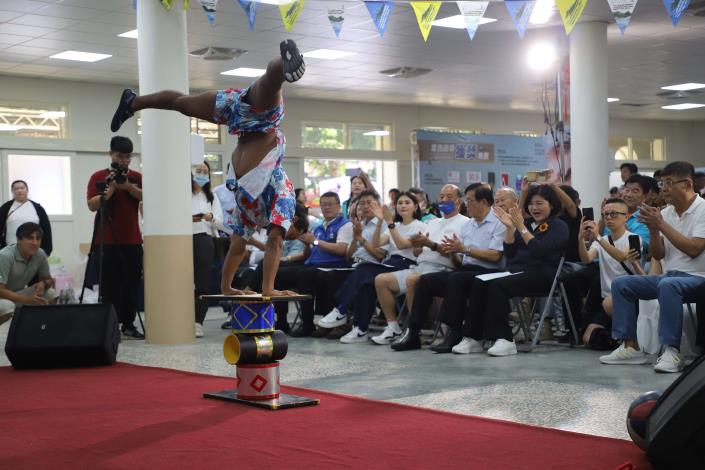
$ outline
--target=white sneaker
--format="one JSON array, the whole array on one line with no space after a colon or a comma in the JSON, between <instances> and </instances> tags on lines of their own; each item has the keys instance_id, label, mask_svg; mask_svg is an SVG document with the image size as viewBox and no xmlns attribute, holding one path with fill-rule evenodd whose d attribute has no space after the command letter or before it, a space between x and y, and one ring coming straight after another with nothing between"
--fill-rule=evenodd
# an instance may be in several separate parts
<instances>
[{"instance_id":1,"label":"white sneaker","mask_svg":"<svg viewBox=\"0 0 705 470\"><path fill-rule=\"evenodd\" d=\"M197 323L195 323L195 336L196 338L200 338L204 337L204 332L203 327L201 324Z\"/></svg>"},{"instance_id":2,"label":"white sneaker","mask_svg":"<svg viewBox=\"0 0 705 470\"><path fill-rule=\"evenodd\" d=\"M497 357L513 355L517 354L517 349L514 341L509 341L505 339L501 338L496 340L493 346L487 350L488 355Z\"/></svg>"},{"instance_id":3,"label":"white sneaker","mask_svg":"<svg viewBox=\"0 0 705 470\"><path fill-rule=\"evenodd\" d=\"M461 342L452 347L452 352L458 354L483 353L483 346L482 342L468 337L464 337Z\"/></svg>"},{"instance_id":4,"label":"white sneaker","mask_svg":"<svg viewBox=\"0 0 705 470\"><path fill-rule=\"evenodd\" d=\"M647 358L643 351L638 351L631 347L626 347L623 342L619 347L607 355L602 356L598 359L604 364L617 365L625 364L634 365L646 364Z\"/></svg>"},{"instance_id":5,"label":"white sneaker","mask_svg":"<svg viewBox=\"0 0 705 470\"><path fill-rule=\"evenodd\" d=\"M682 371L683 367L683 360L680 352L673 347L667 346L662 354L658 358L654 368L655 372L668 373L673 373Z\"/></svg>"},{"instance_id":6,"label":"white sneaker","mask_svg":"<svg viewBox=\"0 0 705 470\"><path fill-rule=\"evenodd\" d=\"M381 334L377 336L371 337L371 339L375 344L382 345L387 345L391 343L395 339L401 336L402 332L401 329L395 329L391 326L387 325L384 330Z\"/></svg>"},{"instance_id":7,"label":"white sneaker","mask_svg":"<svg viewBox=\"0 0 705 470\"><path fill-rule=\"evenodd\" d=\"M344 325L347 323L346 315L342 314L337 308L333 308L329 313L318 321L318 326L325 328L333 328Z\"/></svg>"},{"instance_id":8,"label":"white sneaker","mask_svg":"<svg viewBox=\"0 0 705 470\"><path fill-rule=\"evenodd\" d=\"M340 338L340 342L346 344L359 343L366 342L368 338L367 332L360 330L358 326L354 326L352 330Z\"/></svg>"}]
</instances>

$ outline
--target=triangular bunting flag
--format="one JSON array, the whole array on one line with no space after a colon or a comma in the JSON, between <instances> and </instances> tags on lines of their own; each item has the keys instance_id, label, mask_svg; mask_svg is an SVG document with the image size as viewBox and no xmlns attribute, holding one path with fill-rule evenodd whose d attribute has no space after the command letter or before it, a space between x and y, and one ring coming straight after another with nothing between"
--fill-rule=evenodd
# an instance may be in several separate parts
<instances>
[{"instance_id":1,"label":"triangular bunting flag","mask_svg":"<svg viewBox=\"0 0 705 470\"><path fill-rule=\"evenodd\" d=\"M182 8L185 12L186 11L189 9L189 0L183 0Z\"/></svg>"},{"instance_id":2,"label":"triangular bunting flag","mask_svg":"<svg viewBox=\"0 0 705 470\"><path fill-rule=\"evenodd\" d=\"M508 0L504 2L508 12L512 19L517 29L518 35L523 39L527 26L535 5L536 1Z\"/></svg>"},{"instance_id":3,"label":"triangular bunting flag","mask_svg":"<svg viewBox=\"0 0 705 470\"><path fill-rule=\"evenodd\" d=\"M389 22L394 6L393 1L389 0L387 1L366 1L364 2L377 29L381 37L383 37Z\"/></svg>"},{"instance_id":4,"label":"triangular bunting flag","mask_svg":"<svg viewBox=\"0 0 705 470\"><path fill-rule=\"evenodd\" d=\"M160 1L164 8L168 11L171 9L173 2L173 0L160 0Z\"/></svg>"},{"instance_id":5,"label":"triangular bunting flag","mask_svg":"<svg viewBox=\"0 0 705 470\"><path fill-rule=\"evenodd\" d=\"M339 37L342 27L344 20L344 2L327 2L328 18L333 29L335 33L336 37Z\"/></svg>"},{"instance_id":6,"label":"triangular bunting flag","mask_svg":"<svg viewBox=\"0 0 705 470\"><path fill-rule=\"evenodd\" d=\"M582 15L588 0L555 0L556 5L561 15L563 21L566 34L570 34Z\"/></svg>"},{"instance_id":7,"label":"triangular bunting flag","mask_svg":"<svg viewBox=\"0 0 705 470\"><path fill-rule=\"evenodd\" d=\"M261 0L237 0L240 5L248 18L249 25L252 32L257 14L257 10Z\"/></svg>"},{"instance_id":8,"label":"triangular bunting flag","mask_svg":"<svg viewBox=\"0 0 705 470\"><path fill-rule=\"evenodd\" d=\"M487 8L489 1L458 1L456 3L465 22L468 34L471 40L473 40L476 32Z\"/></svg>"},{"instance_id":9,"label":"triangular bunting flag","mask_svg":"<svg viewBox=\"0 0 705 470\"><path fill-rule=\"evenodd\" d=\"M442 3L441 1L412 1L411 5L415 13L418 25L424 41L427 41L432 25L432 23L435 19Z\"/></svg>"},{"instance_id":10,"label":"triangular bunting flag","mask_svg":"<svg viewBox=\"0 0 705 470\"><path fill-rule=\"evenodd\" d=\"M305 0L295 0L295 1L279 5L280 12L283 23L287 32L291 30L299 15L303 9Z\"/></svg>"},{"instance_id":11,"label":"triangular bunting flag","mask_svg":"<svg viewBox=\"0 0 705 470\"><path fill-rule=\"evenodd\" d=\"M690 3L690 0L663 0L663 3L666 10L672 21L673 26L677 25L685 11L688 7Z\"/></svg>"},{"instance_id":12,"label":"triangular bunting flag","mask_svg":"<svg viewBox=\"0 0 705 470\"><path fill-rule=\"evenodd\" d=\"M214 25L216 16L216 11L218 0L198 0L203 9L207 17L208 21L211 26Z\"/></svg>"},{"instance_id":13,"label":"triangular bunting flag","mask_svg":"<svg viewBox=\"0 0 705 470\"><path fill-rule=\"evenodd\" d=\"M613 13L617 25L620 30L621 34L624 34L631 18L637 2L637 0L608 0L608 3Z\"/></svg>"}]
</instances>

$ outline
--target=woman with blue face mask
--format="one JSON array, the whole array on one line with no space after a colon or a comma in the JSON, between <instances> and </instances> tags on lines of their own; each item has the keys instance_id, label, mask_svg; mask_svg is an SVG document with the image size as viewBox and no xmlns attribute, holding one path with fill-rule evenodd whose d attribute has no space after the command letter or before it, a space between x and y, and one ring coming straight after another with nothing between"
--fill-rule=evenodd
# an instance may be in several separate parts
<instances>
[{"instance_id":1,"label":"woman with blue face mask","mask_svg":"<svg viewBox=\"0 0 705 470\"><path fill-rule=\"evenodd\" d=\"M213 238L218 236L218 229L224 230L222 210L218 199L211 193L210 174L210 169L206 162L192 167L192 178L191 182L192 200L193 254L195 294L195 334L197 338L203 337L203 323L208 307L207 301L199 300L199 296L210 293L209 288L215 253Z\"/></svg>"}]
</instances>

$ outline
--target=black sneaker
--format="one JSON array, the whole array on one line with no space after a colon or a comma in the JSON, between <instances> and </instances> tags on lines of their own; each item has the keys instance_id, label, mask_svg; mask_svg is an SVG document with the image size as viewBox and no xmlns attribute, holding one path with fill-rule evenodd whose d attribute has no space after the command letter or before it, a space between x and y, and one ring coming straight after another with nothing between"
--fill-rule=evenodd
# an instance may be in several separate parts
<instances>
[{"instance_id":1,"label":"black sneaker","mask_svg":"<svg viewBox=\"0 0 705 470\"><path fill-rule=\"evenodd\" d=\"M136 94L130 89L124 89L117 108L112 119L110 128L112 132L117 132L125 121L134 115L131 106L136 96Z\"/></svg>"},{"instance_id":2,"label":"black sneaker","mask_svg":"<svg viewBox=\"0 0 705 470\"><path fill-rule=\"evenodd\" d=\"M327 339L339 340L341 338L352 330L352 327L347 324L345 325L339 326L332 329L326 336Z\"/></svg>"},{"instance_id":3,"label":"black sneaker","mask_svg":"<svg viewBox=\"0 0 705 470\"><path fill-rule=\"evenodd\" d=\"M122 336L124 339L135 340L144 340L145 338L144 334L140 333L133 325L133 327L123 328L122 331Z\"/></svg>"},{"instance_id":4,"label":"black sneaker","mask_svg":"<svg viewBox=\"0 0 705 470\"><path fill-rule=\"evenodd\" d=\"M229 317L225 322L221 324L221 329L232 329L232 319Z\"/></svg>"},{"instance_id":5,"label":"black sneaker","mask_svg":"<svg viewBox=\"0 0 705 470\"><path fill-rule=\"evenodd\" d=\"M293 40L289 39L280 42L280 51L284 76L284 79L288 82L292 83L299 80L304 75L305 69L305 64L301 53Z\"/></svg>"}]
</instances>

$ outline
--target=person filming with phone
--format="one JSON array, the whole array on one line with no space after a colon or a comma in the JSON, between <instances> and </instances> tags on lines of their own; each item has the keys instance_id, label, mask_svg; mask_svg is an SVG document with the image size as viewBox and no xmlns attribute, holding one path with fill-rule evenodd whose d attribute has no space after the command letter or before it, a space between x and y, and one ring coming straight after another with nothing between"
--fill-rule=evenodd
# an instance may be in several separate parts
<instances>
[{"instance_id":1,"label":"person filming with phone","mask_svg":"<svg viewBox=\"0 0 705 470\"><path fill-rule=\"evenodd\" d=\"M96 218L92 243L91 256L97 254L99 244L103 243L102 278L101 292L103 301L114 305L122 330L123 337L129 339L144 339L144 335L135 328L134 323L136 316L139 288L141 283L143 258L142 241L138 219L139 204L142 199L142 174L129 169L133 150L133 142L126 137L116 136L111 139L109 152L111 163L109 168L100 170L91 175L87 188L87 206L93 212L100 211L102 204L104 217L100 221L100 212Z\"/></svg>"},{"instance_id":2,"label":"person filming with phone","mask_svg":"<svg viewBox=\"0 0 705 470\"><path fill-rule=\"evenodd\" d=\"M583 343L594 349L611 349L612 343L610 335L612 323L611 317L613 311L611 293L611 284L616 277L638 273L643 273L639 265L641 246L641 240L639 236L628 231L626 227L628 216L628 207L625 201L619 198L611 198L606 201L603 207L602 220L611 233L607 236L600 235L597 223L591 218L584 216L580 227L580 234L577 246L580 258L583 263L588 264L599 258L599 269L601 302L596 305L586 305L586 326L583 330ZM590 243L588 248L585 243Z\"/></svg>"}]
</instances>

